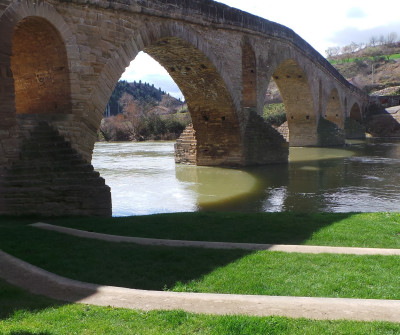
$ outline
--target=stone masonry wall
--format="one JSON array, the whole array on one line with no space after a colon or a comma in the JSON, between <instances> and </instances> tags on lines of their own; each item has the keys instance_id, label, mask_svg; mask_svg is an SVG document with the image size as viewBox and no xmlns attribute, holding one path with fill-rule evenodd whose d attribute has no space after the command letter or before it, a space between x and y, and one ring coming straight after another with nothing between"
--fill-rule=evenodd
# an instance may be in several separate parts
<instances>
[{"instance_id":1,"label":"stone masonry wall","mask_svg":"<svg viewBox=\"0 0 400 335\"><path fill-rule=\"evenodd\" d=\"M179 164L183 164L196 165L197 161L196 156L197 158L197 143L194 129L192 124L189 124L184 130L181 135L177 140L174 147L175 149L175 163Z\"/></svg>"},{"instance_id":2,"label":"stone masonry wall","mask_svg":"<svg viewBox=\"0 0 400 335\"><path fill-rule=\"evenodd\" d=\"M105 185L105 181L93 170L93 166L85 162L77 152L71 148L70 144L55 130L45 122L38 122L34 119L24 121L24 127L31 137L23 142L19 158L0 178L1 191L0 198L0 214L16 215L25 214L40 214L45 216L64 215L94 215L111 216L111 197L110 188Z\"/></svg>"},{"instance_id":3,"label":"stone masonry wall","mask_svg":"<svg viewBox=\"0 0 400 335\"><path fill-rule=\"evenodd\" d=\"M80 158L83 165L90 163L97 132L108 99L122 73L139 51L146 51L162 64L176 81L186 97L196 133L196 163L200 165L245 165L287 161L287 146L285 141L263 123L256 113L261 111L266 87L275 69L281 80L281 89L290 114L291 139L297 143L313 145L317 142L317 121L322 109L317 108L334 87L338 87L338 98L361 106L366 96L350 84L321 56L289 28L209 0L115 0L65 0L23 1L0 0L0 152L0 178L3 184L0 190L13 190L7 193L10 200L0 200L3 207L17 200L19 192L9 184L15 182L14 176L9 174L23 160L26 167L34 157L23 150L35 135L28 129L31 121L21 116L26 114L54 129ZM36 177L44 182L42 190L59 200L53 209L78 208L82 213L97 212L110 213L107 189L95 173L90 179L96 186L86 185L91 195L98 189L100 207L77 200L74 185L78 179L71 183L71 197L67 189L61 190L66 179L55 173L51 179L39 171ZM41 58L41 52L49 58L48 62L39 61L39 67L35 67L33 60ZM42 45L51 44L53 48L39 50ZM46 164L58 166L58 158ZM50 196L41 198L43 203L50 201ZM46 155L38 155L37 165ZM70 169L70 174L84 175ZM34 42L39 38L47 43ZM17 186L26 189L26 184ZM52 184L56 189L47 188Z\"/></svg>"}]
</instances>

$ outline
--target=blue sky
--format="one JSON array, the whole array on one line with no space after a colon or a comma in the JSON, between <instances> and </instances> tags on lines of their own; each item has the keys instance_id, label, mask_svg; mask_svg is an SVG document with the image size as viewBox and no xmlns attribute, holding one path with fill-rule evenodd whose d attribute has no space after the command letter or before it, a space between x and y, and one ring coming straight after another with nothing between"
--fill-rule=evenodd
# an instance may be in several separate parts
<instances>
[{"instance_id":1,"label":"blue sky","mask_svg":"<svg viewBox=\"0 0 400 335\"><path fill-rule=\"evenodd\" d=\"M387 35L392 32L396 32L400 39L400 0L387 0L382 3L370 0L339 0L333 1L313 0L295 1L297 0L276 1L254 0L219 0L219 2L229 5L284 25L292 29L324 56L327 47L348 45L353 41L358 43L362 42L367 43L371 36ZM129 81L140 80L154 84L176 97L183 97L179 89L169 76L165 69L149 56L141 52L126 70L121 79Z\"/></svg>"}]
</instances>

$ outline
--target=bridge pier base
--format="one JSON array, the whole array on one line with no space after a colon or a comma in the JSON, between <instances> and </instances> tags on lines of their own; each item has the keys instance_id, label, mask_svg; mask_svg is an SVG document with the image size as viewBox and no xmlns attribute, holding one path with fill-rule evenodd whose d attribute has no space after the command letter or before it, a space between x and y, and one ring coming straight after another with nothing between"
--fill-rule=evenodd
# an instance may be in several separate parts
<instances>
[{"instance_id":1,"label":"bridge pier base","mask_svg":"<svg viewBox=\"0 0 400 335\"><path fill-rule=\"evenodd\" d=\"M263 119L252 110L248 108L247 112L248 118L245 133L243 137L242 150L242 158L241 163L229 164L227 163L218 165L246 166L251 165L259 165L277 163L287 163L288 159L289 147L288 143L282 135L275 129L266 123ZM192 125L189 125L180 136L175 145L175 162L181 164L198 165L197 154L197 144L196 133ZM222 157L215 157L217 162ZM229 158L224 161L229 162Z\"/></svg>"},{"instance_id":2,"label":"bridge pier base","mask_svg":"<svg viewBox=\"0 0 400 335\"><path fill-rule=\"evenodd\" d=\"M364 139L366 130L365 127L361 123L356 120L350 118L346 118L345 123L345 133L346 139Z\"/></svg>"},{"instance_id":3,"label":"bridge pier base","mask_svg":"<svg viewBox=\"0 0 400 335\"><path fill-rule=\"evenodd\" d=\"M30 137L22 141L19 157L9 168L3 170L0 177L0 214L11 215L27 215L31 214L47 216L76 215L112 216L111 194L110 189L98 172L94 171L93 166L86 162L57 131L46 122L39 122L30 132Z\"/></svg>"},{"instance_id":4,"label":"bridge pier base","mask_svg":"<svg viewBox=\"0 0 400 335\"><path fill-rule=\"evenodd\" d=\"M289 144L283 136L274 128L265 122L263 118L257 114L254 110L249 108L248 111L248 117L244 139L245 165L259 165L279 163L287 163L289 154Z\"/></svg>"},{"instance_id":5,"label":"bridge pier base","mask_svg":"<svg viewBox=\"0 0 400 335\"><path fill-rule=\"evenodd\" d=\"M339 128L337 124L328 120L323 117L320 117L317 130L318 136L318 146L332 146L343 145L345 142L345 133L343 129Z\"/></svg>"}]
</instances>

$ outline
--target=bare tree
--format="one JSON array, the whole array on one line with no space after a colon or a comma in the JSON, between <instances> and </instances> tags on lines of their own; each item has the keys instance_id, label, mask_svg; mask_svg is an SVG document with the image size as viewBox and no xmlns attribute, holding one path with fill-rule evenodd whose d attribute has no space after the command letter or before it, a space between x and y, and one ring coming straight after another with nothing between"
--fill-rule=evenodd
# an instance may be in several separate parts
<instances>
[{"instance_id":1,"label":"bare tree","mask_svg":"<svg viewBox=\"0 0 400 335\"><path fill-rule=\"evenodd\" d=\"M343 46L341 50L344 60L349 61L349 60L351 56L352 50L350 46L351 45L345 45L347 46Z\"/></svg>"},{"instance_id":2,"label":"bare tree","mask_svg":"<svg viewBox=\"0 0 400 335\"><path fill-rule=\"evenodd\" d=\"M398 36L396 32L392 32L388 34L386 38L386 44L390 44L388 45L394 44L397 40Z\"/></svg>"},{"instance_id":3,"label":"bare tree","mask_svg":"<svg viewBox=\"0 0 400 335\"><path fill-rule=\"evenodd\" d=\"M127 133L129 133L131 139L135 139L140 137L140 131L142 119L144 115L143 111L134 100L133 96L125 92L121 97L119 101L120 104L123 108L124 116L124 120L123 124Z\"/></svg>"},{"instance_id":4,"label":"bare tree","mask_svg":"<svg viewBox=\"0 0 400 335\"><path fill-rule=\"evenodd\" d=\"M350 46L349 44L349 49L350 53L353 53L359 49L359 45L357 43L353 42L351 42Z\"/></svg>"},{"instance_id":5,"label":"bare tree","mask_svg":"<svg viewBox=\"0 0 400 335\"><path fill-rule=\"evenodd\" d=\"M370 46L374 47L376 46L378 42L378 38L375 36L371 36L370 40L369 42Z\"/></svg>"},{"instance_id":6,"label":"bare tree","mask_svg":"<svg viewBox=\"0 0 400 335\"><path fill-rule=\"evenodd\" d=\"M329 47L325 52L327 56L327 58L335 57L339 55L340 53L340 47L336 47L338 46L334 47Z\"/></svg>"}]
</instances>

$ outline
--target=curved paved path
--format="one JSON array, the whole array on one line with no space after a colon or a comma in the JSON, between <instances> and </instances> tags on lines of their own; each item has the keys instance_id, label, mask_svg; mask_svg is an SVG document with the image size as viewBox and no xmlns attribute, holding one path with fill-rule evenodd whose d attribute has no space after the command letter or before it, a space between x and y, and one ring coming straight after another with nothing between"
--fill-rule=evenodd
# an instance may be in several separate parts
<instances>
[{"instance_id":1,"label":"curved paved path","mask_svg":"<svg viewBox=\"0 0 400 335\"><path fill-rule=\"evenodd\" d=\"M168 310L179 309L194 313L203 313L220 315L233 314L264 316L276 315L290 317L302 317L312 319L347 319L365 321L381 321L400 322L400 300L387 300L295 297L242 295L214 294L165 292L161 291L149 291L97 285L73 280L53 274L14 257L0 250L0 277L12 284L36 294L44 295L58 300L105 306L109 306L145 310Z\"/></svg>"},{"instance_id":2,"label":"curved paved path","mask_svg":"<svg viewBox=\"0 0 400 335\"><path fill-rule=\"evenodd\" d=\"M366 255L400 255L400 249L361 248L349 247L316 246L300 245L289 245L267 244L242 243L220 242L193 241L173 240L147 238L120 236L91 232L65 227L38 222L30 225L37 228L55 231L79 237L94 239L112 242L123 242L134 243L144 245L179 247L193 247L219 249L234 249L257 250L264 250L290 252L303 253L326 253L343 254Z\"/></svg>"}]
</instances>

